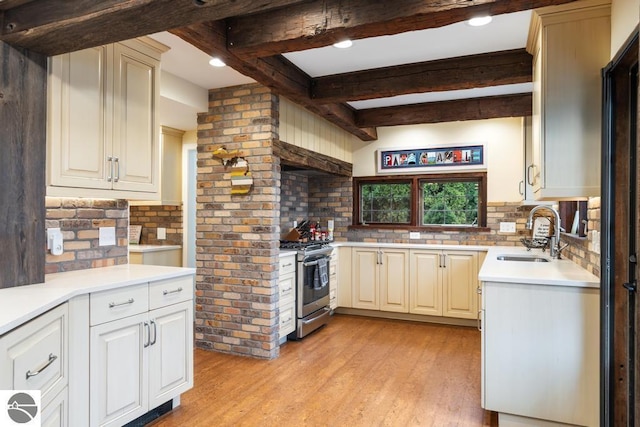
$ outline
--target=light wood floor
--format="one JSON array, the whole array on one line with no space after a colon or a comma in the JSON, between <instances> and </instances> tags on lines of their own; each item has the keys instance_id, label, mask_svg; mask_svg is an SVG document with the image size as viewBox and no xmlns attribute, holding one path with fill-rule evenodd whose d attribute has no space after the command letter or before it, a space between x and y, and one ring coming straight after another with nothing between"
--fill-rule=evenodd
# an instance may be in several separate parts
<instances>
[{"instance_id":1,"label":"light wood floor","mask_svg":"<svg viewBox=\"0 0 640 427\"><path fill-rule=\"evenodd\" d=\"M282 345L279 359L266 361L199 350L195 351L195 387L183 395L180 407L153 423L152 427L216 426L496 426L496 415L480 408L480 334L477 329L341 315L335 315L330 324L299 342L288 342Z\"/></svg>"}]
</instances>

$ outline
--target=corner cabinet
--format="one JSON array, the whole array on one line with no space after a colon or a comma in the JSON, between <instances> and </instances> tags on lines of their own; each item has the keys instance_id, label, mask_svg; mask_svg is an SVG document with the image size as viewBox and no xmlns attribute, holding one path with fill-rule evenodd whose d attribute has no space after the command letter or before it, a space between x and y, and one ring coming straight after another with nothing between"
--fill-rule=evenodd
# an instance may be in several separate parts
<instances>
[{"instance_id":1,"label":"corner cabinet","mask_svg":"<svg viewBox=\"0 0 640 427\"><path fill-rule=\"evenodd\" d=\"M535 200L556 200L600 196L600 157L602 88L600 71L608 63L610 56L610 1L589 0L554 6L534 10L526 49L533 57L532 162L527 169L527 180L532 184Z\"/></svg>"},{"instance_id":2,"label":"corner cabinet","mask_svg":"<svg viewBox=\"0 0 640 427\"><path fill-rule=\"evenodd\" d=\"M64 196L120 197L125 198L158 199L159 149L159 126L156 107L159 99L160 54L167 48L147 37L104 46L95 47L49 58L47 150L47 195Z\"/></svg>"},{"instance_id":3,"label":"corner cabinet","mask_svg":"<svg viewBox=\"0 0 640 427\"><path fill-rule=\"evenodd\" d=\"M478 270L478 251L415 250L410 250L409 313L467 319L476 319L478 311L478 301L477 292L478 282L477 278Z\"/></svg>"}]
</instances>

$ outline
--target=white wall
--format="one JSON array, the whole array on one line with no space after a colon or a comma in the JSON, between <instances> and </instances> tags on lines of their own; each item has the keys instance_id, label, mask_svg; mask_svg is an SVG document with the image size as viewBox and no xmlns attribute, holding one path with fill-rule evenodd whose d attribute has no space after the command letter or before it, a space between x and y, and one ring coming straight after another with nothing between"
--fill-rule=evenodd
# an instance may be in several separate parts
<instances>
[{"instance_id":1,"label":"white wall","mask_svg":"<svg viewBox=\"0 0 640 427\"><path fill-rule=\"evenodd\" d=\"M619 49L624 43L633 31L640 20L640 0L613 0L611 12L611 57L613 58Z\"/></svg>"},{"instance_id":2,"label":"white wall","mask_svg":"<svg viewBox=\"0 0 640 427\"><path fill-rule=\"evenodd\" d=\"M498 119L389 127L378 127L378 140L365 145L353 152L353 176L376 176L376 150L383 148L418 148L451 144L465 144L486 142L486 152L488 183L488 201L513 202L520 201L519 184L523 177L524 171L523 148L524 144L522 118L504 118Z\"/></svg>"}]
</instances>

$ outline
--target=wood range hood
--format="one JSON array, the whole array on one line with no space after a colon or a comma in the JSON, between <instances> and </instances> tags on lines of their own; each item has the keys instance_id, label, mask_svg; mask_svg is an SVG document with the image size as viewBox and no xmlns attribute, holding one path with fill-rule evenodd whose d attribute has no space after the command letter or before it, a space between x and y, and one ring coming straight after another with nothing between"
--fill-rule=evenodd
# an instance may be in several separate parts
<instances>
[{"instance_id":1,"label":"wood range hood","mask_svg":"<svg viewBox=\"0 0 640 427\"><path fill-rule=\"evenodd\" d=\"M463 2L455 0L396 0L392 9L386 3L363 0L274 0L261 2L221 0L111 0L99 2L80 0L71 2L56 0L0 0L1 40L13 46L48 55L54 55L167 30L210 55L218 56L231 67L365 141L377 140L376 127L531 115L531 93L357 110L346 102L418 93L444 91L531 82L531 56L523 49L497 52L312 78L288 61L282 54L329 45L344 38L359 39L439 27L466 20L479 14L498 15L571 2L573 0L475 0Z\"/></svg>"}]
</instances>

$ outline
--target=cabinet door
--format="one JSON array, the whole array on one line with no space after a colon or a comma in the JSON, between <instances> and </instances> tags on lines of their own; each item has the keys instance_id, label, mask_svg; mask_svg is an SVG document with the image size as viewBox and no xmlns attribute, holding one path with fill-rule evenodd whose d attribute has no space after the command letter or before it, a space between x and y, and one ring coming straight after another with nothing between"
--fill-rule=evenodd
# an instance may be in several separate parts
<instances>
[{"instance_id":1,"label":"cabinet door","mask_svg":"<svg viewBox=\"0 0 640 427\"><path fill-rule=\"evenodd\" d=\"M443 267L443 304L444 308L443 313L444 316L468 319L476 319L478 303L477 284L478 267L477 260L478 257L476 252L464 251L446 252Z\"/></svg>"},{"instance_id":2,"label":"cabinet door","mask_svg":"<svg viewBox=\"0 0 640 427\"><path fill-rule=\"evenodd\" d=\"M409 250L393 250L385 249L381 253L379 268L380 310L385 311L408 313L409 309Z\"/></svg>"},{"instance_id":3,"label":"cabinet door","mask_svg":"<svg viewBox=\"0 0 640 427\"><path fill-rule=\"evenodd\" d=\"M378 249L360 248L352 248L352 307L355 308L378 310L380 308L379 301L378 262Z\"/></svg>"},{"instance_id":4,"label":"cabinet door","mask_svg":"<svg viewBox=\"0 0 640 427\"><path fill-rule=\"evenodd\" d=\"M66 427L70 425L68 414L68 388L65 387L47 406L43 408L42 412L41 427Z\"/></svg>"},{"instance_id":5,"label":"cabinet door","mask_svg":"<svg viewBox=\"0 0 640 427\"><path fill-rule=\"evenodd\" d=\"M531 163L527 165L526 176L527 183L530 185L533 192L538 192L542 186L543 178L542 174L543 172L542 166L543 158L543 132L542 111L542 57L540 51L540 39L535 46L536 51L533 55L533 90L532 94L531 143Z\"/></svg>"},{"instance_id":6,"label":"cabinet door","mask_svg":"<svg viewBox=\"0 0 640 427\"><path fill-rule=\"evenodd\" d=\"M141 314L106 323L90 328L90 426L120 426L146 413L148 406L147 386L148 382L148 353L145 347L149 341L148 313Z\"/></svg>"},{"instance_id":7,"label":"cabinet door","mask_svg":"<svg viewBox=\"0 0 640 427\"><path fill-rule=\"evenodd\" d=\"M159 62L123 44L115 44L114 48L115 64L114 91L114 128L113 141L114 175L113 189L152 192L157 192L159 161L159 130L157 124L155 105L158 95L158 78Z\"/></svg>"},{"instance_id":8,"label":"cabinet door","mask_svg":"<svg viewBox=\"0 0 640 427\"><path fill-rule=\"evenodd\" d=\"M151 331L149 351L149 409L154 408L179 395L193 386L193 304L192 300L150 311L150 325Z\"/></svg>"},{"instance_id":9,"label":"cabinet door","mask_svg":"<svg viewBox=\"0 0 640 427\"><path fill-rule=\"evenodd\" d=\"M59 186L110 189L112 184L108 180L110 169L107 158L110 154L111 128L112 76L108 68L111 61L112 50L107 45L52 57L50 61L48 87L48 151L48 185Z\"/></svg>"},{"instance_id":10,"label":"cabinet door","mask_svg":"<svg viewBox=\"0 0 640 427\"><path fill-rule=\"evenodd\" d=\"M409 299L410 303L409 311L410 313L427 315L442 316L442 289L440 277L440 266L442 255L440 251L421 251L411 251L410 260L410 282L409 289L410 295Z\"/></svg>"}]
</instances>

